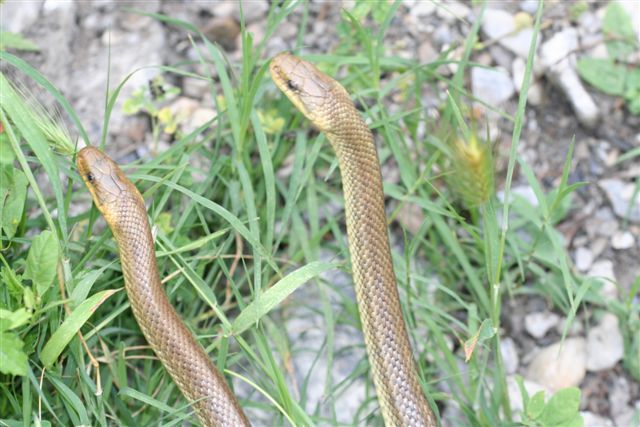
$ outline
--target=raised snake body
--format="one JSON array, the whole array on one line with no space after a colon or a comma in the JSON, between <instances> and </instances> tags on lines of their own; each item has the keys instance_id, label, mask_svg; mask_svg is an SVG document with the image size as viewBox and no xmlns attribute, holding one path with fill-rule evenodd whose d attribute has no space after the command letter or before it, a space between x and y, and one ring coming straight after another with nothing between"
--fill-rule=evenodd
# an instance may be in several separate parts
<instances>
[{"instance_id":1,"label":"raised snake body","mask_svg":"<svg viewBox=\"0 0 640 427\"><path fill-rule=\"evenodd\" d=\"M136 187L129 181L119 167L107 156L96 148L86 147L78 153L77 161L78 169L93 198L94 202L104 217L118 245L126 289L134 315L145 337L186 398L194 404L196 412L203 426L250 426L247 419L223 377L186 327L168 300L159 277L154 250L154 245L143 199Z\"/></svg>"},{"instance_id":2,"label":"raised snake body","mask_svg":"<svg viewBox=\"0 0 640 427\"><path fill-rule=\"evenodd\" d=\"M275 83L307 118L327 136L337 155L343 182L347 227L356 295L365 341L382 415L387 426L437 426L436 420L422 392L402 314L389 245L380 168L372 134L356 109L344 87L311 64L287 53L281 53L271 60L270 71ZM119 249L126 289L136 318L145 337L187 399L193 403L197 414L203 426L241 426L250 424L222 376L182 322L165 295L157 270L153 242L142 196L112 160L99 150L88 146L78 153L78 169L96 204L112 231Z\"/></svg>"},{"instance_id":3,"label":"raised snake body","mask_svg":"<svg viewBox=\"0 0 640 427\"><path fill-rule=\"evenodd\" d=\"M336 81L320 71L312 64L285 52L273 58L270 65L271 75L277 86L292 102L329 140L337 156L341 172L344 195L347 230L356 295L369 360L382 414L387 426L437 426L436 421L421 389L401 308L391 256L384 206L384 197L380 167L372 133L358 112L345 89Z\"/></svg>"}]
</instances>

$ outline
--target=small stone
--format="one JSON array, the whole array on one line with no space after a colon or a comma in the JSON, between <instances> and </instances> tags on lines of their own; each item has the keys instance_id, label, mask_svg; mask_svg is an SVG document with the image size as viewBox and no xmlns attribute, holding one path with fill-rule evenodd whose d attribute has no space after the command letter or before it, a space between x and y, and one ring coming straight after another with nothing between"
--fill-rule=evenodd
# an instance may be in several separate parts
<instances>
[{"instance_id":1,"label":"small stone","mask_svg":"<svg viewBox=\"0 0 640 427\"><path fill-rule=\"evenodd\" d=\"M508 73L501 69L476 68L472 68L471 75L473 93L476 97L493 106L498 106L511 97L514 92L514 86Z\"/></svg>"},{"instance_id":2,"label":"small stone","mask_svg":"<svg viewBox=\"0 0 640 427\"><path fill-rule=\"evenodd\" d=\"M599 110L592 97L586 90L575 70L571 67L569 58L566 58L550 69L548 73L550 79L565 95L570 102L573 109L577 117L581 124L588 128L593 128L597 125L600 115Z\"/></svg>"},{"instance_id":3,"label":"small stone","mask_svg":"<svg viewBox=\"0 0 640 427\"><path fill-rule=\"evenodd\" d=\"M545 336L547 332L558 324L560 317L552 312L547 311L543 312L536 312L525 315L525 328L528 333L535 338L539 339Z\"/></svg>"},{"instance_id":4,"label":"small stone","mask_svg":"<svg viewBox=\"0 0 640 427\"><path fill-rule=\"evenodd\" d=\"M192 113L183 127L183 129L186 133L190 133L194 131L198 128L214 118L216 115L216 111L210 108L199 107Z\"/></svg>"},{"instance_id":5,"label":"small stone","mask_svg":"<svg viewBox=\"0 0 640 427\"><path fill-rule=\"evenodd\" d=\"M503 10L499 9L487 9L484 16L484 20L482 24L482 30L491 40L498 40L498 43L510 50L519 56L525 58L527 57L533 36L533 28L524 28L516 32L516 22L515 17ZM538 42L542 39L539 34Z\"/></svg>"},{"instance_id":6,"label":"small stone","mask_svg":"<svg viewBox=\"0 0 640 427\"><path fill-rule=\"evenodd\" d=\"M234 51L236 48L236 41L240 32L240 27L238 23L234 18L228 16L226 17L215 17L209 21L209 23L203 28L203 34L211 41L219 43L226 51Z\"/></svg>"},{"instance_id":7,"label":"small stone","mask_svg":"<svg viewBox=\"0 0 640 427\"><path fill-rule=\"evenodd\" d=\"M620 218L627 218L631 221L636 222L640 222L640 196L636 197L633 205L630 205L634 192L634 183L626 183L617 179L607 179L599 181L599 185L605 192L613 208L614 213Z\"/></svg>"},{"instance_id":8,"label":"small stone","mask_svg":"<svg viewBox=\"0 0 640 427\"><path fill-rule=\"evenodd\" d=\"M582 272L587 271L591 266L593 262L593 255L591 251L587 248L583 247L579 247L575 252L575 265L578 270Z\"/></svg>"},{"instance_id":9,"label":"small stone","mask_svg":"<svg viewBox=\"0 0 640 427\"><path fill-rule=\"evenodd\" d=\"M586 373L586 341L582 338L569 338L562 342L558 342L541 350L534 358L527 371L527 378L554 391L567 387L578 386L584 378Z\"/></svg>"},{"instance_id":10,"label":"small stone","mask_svg":"<svg viewBox=\"0 0 640 427\"><path fill-rule=\"evenodd\" d=\"M43 6L43 0L37 0L35 1L24 1L4 2L0 7L0 26L3 30L15 33L22 33L37 22L39 18L40 12Z\"/></svg>"},{"instance_id":11,"label":"small stone","mask_svg":"<svg viewBox=\"0 0 640 427\"><path fill-rule=\"evenodd\" d=\"M517 350L516 345L513 339L509 337L507 337L501 340L500 344L504 367L507 374L515 374L519 365L519 359Z\"/></svg>"},{"instance_id":12,"label":"small stone","mask_svg":"<svg viewBox=\"0 0 640 427\"><path fill-rule=\"evenodd\" d=\"M614 234L611 240L611 244L614 249L622 250L631 248L635 245L635 241L633 235L628 231L619 231Z\"/></svg>"},{"instance_id":13,"label":"small stone","mask_svg":"<svg viewBox=\"0 0 640 427\"><path fill-rule=\"evenodd\" d=\"M540 64L546 68L551 68L573 53L578 47L578 34L576 29L572 27L569 27L557 33L543 44L540 48Z\"/></svg>"},{"instance_id":14,"label":"small stone","mask_svg":"<svg viewBox=\"0 0 640 427\"><path fill-rule=\"evenodd\" d=\"M251 0L250 2L246 2L242 3L238 2L236 7L233 10L233 15L236 21L240 22L240 3L243 7L242 9L244 16L245 22L248 24L262 20L266 15L269 9L269 3L265 0Z\"/></svg>"},{"instance_id":15,"label":"small stone","mask_svg":"<svg viewBox=\"0 0 640 427\"><path fill-rule=\"evenodd\" d=\"M448 22L453 22L458 19L465 19L469 15L470 11L469 7L468 7L462 3L455 0L448 0L439 4L436 12L437 16Z\"/></svg>"},{"instance_id":16,"label":"small stone","mask_svg":"<svg viewBox=\"0 0 640 427\"><path fill-rule=\"evenodd\" d=\"M618 317L608 312L602 319L600 324L590 330L587 335L587 360L586 365L588 370L593 372L611 369L622 359L624 351L623 344L623 338L620 332L618 324Z\"/></svg>"},{"instance_id":17,"label":"small stone","mask_svg":"<svg viewBox=\"0 0 640 427\"><path fill-rule=\"evenodd\" d=\"M418 1L409 8L409 13L412 17L417 18L422 18L430 15L436 10L437 6L436 2L428 1Z\"/></svg>"},{"instance_id":18,"label":"small stone","mask_svg":"<svg viewBox=\"0 0 640 427\"><path fill-rule=\"evenodd\" d=\"M416 204L409 202L405 202L401 207L398 214L397 218L400 224L410 232L415 235L420 229L425 220L425 216L423 211L421 207Z\"/></svg>"},{"instance_id":19,"label":"small stone","mask_svg":"<svg viewBox=\"0 0 640 427\"><path fill-rule=\"evenodd\" d=\"M538 6L539 1L537 0L522 0L519 4L521 10L522 10L532 15L536 13Z\"/></svg>"},{"instance_id":20,"label":"small stone","mask_svg":"<svg viewBox=\"0 0 640 427\"><path fill-rule=\"evenodd\" d=\"M590 412L580 412L584 422L583 427L615 427L614 423L610 420Z\"/></svg>"},{"instance_id":21,"label":"small stone","mask_svg":"<svg viewBox=\"0 0 640 427\"><path fill-rule=\"evenodd\" d=\"M182 83L182 93L186 96L190 98L197 99L201 99L208 90L210 85L210 83L206 80L201 78L189 77L184 77Z\"/></svg>"},{"instance_id":22,"label":"small stone","mask_svg":"<svg viewBox=\"0 0 640 427\"><path fill-rule=\"evenodd\" d=\"M199 107L199 103L195 100L186 96L182 96L177 98L168 106L172 113L176 117L188 117Z\"/></svg>"},{"instance_id":23,"label":"small stone","mask_svg":"<svg viewBox=\"0 0 640 427\"><path fill-rule=\"evenodd\" d=\"M615 300L617 297L616 277L615 276L613 262L609 260L601 260L595 262L587 274L588 277L593 277L601 279L603 285L599 292L602 297L606 300Z\"/></svg>"},{"instance_id":24,"label":"small stone","mask_svg":"<svg viewBox=\"0 0 640 427\"><path fill-rule=\"evenodd\" d=\"M538 200L536 195L532 187L528 185L522 185L520 186L516 186L511 189L510 196L510 203L513 203L514 199L520 198L525 200L534 208L538 206ZM497 194L500 201L504 203L505 201L505 195L503 190L500 190Z\"/></svg>"}]
</instances>

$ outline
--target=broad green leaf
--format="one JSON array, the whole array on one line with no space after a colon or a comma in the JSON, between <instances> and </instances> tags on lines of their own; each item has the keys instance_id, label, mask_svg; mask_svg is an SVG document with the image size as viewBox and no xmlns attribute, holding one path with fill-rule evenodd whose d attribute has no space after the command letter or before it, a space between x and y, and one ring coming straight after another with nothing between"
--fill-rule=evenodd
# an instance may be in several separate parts
<instances>
[{"instance_id":1,"label":"broad green leaf","mask_svg":"<svg viewBox=\"0 0 640 427\"><path fill-rule=\"evenodd\" d=\"M526 409L527 416L531 419L534 420L540 417L544 410L545 406L544 391L539 391L530 399Z\"/></svg>"},{"instance_id":2,"label":"broad green leaf","mask_svg":"<svg viewBox=\"0 0 640 427\"><path fill-rule=\"evenodd\" d=\"M612 62L611 60L585 57L578 60L577 66L578 72L583 79L596 88L605 93L616 96L621 96L624 94L626 74L627 73L625 68Z\"/></svg>"},{"instance_id":3,"label":"broad green leaf","mask_svg":"<svg viewBox=\"0 0 640 427\"><path fill-rule=\"evenodd\" d=\"M9 332L0 332L0 372L11 375L18 375L22 376L27 375L28 367L28 361L27 356L23 350L24 343L15 333Z\"/></svg>"},{"instance_id":4,"label":"broad green leaf","mask_svg":"<svg viewBox=\"0 0 640 427\"><path fill-rule=\"evenodd\" d=\"M579 411L580 397L581 393L579 389L574 387L558 390L548 401L543 413L542 420L545 425L554 426L558 424L572 420Z\"/></svg>"},{"instance_id":5,"label":"broad green leaf","mask_svg":"<svg viewBox=\"0 0 640 427\"><path fill-rule=\"evenodd\" d=\"M552 427L583 427L584 425L584 420L581 414L577 413L574 417L568 420L555 425L555 426Z\"/></svg>"},{"instance_id":6,"label":"broad green leaf","mask_svg":"<svg viewBox=\"0 0 640 427\"><path fill-rule=\"evenodd\" d=\"M333 263L319 262L312 262L289 274L280 280L265 292L259 296L244 309L232 324L232 333L236 335L240 334L260 320L265 315L303 284L320 274L335 267Z\"/></svg>"},{"instance_id":7,"label":"broad green leaf","mask_svg":"<svg viewBox=\"0 0 640 427\"><path fill-rule=\"evenodd\" d=\"M13 168L11 165L5 165L0 173L0 179L3 188L0 191L0 218L2 222L2 230L9 239L13 238L20 222L23 214L26 198L28 181L25 175L21 170Z\"/></svg>"},{"instance_id":8,"label":"broad green leaf","mask_svg":"<svg viewBox=\"0 0 640 427\"><path fill-rule=\"evenodd\" d=\"M631 19L624 8L617 1L610 1L606 9L602 26L602 30L606 38L614 39L606 42L607 50L611 58L618 59L622 59L631 53L635 51L637 42L635 39L635 33Z\"/></svg>"},{"instance_id":9,"label":"broad green leaf","mask_svg":"<svg viewBox=\"0 0 640 427\"><path fill-rule=\"evenodd\" d=\"M40 358L44 365L48 367L52 365L74 336L86 322L100 305L119 289L111 289L96 293L82 303L69 315L58 329L54 333L44 347L40 355Z\"/></svg>"},{"instance_id":10,"label":"broad green leaf","mask_svg":"<svg viewBox=\"0 0 640 427\"><path fill-rule=\"evenodd\" d=\"M26 268L24 278L32 280L38 295L42 296L48 289L52 283L56 273L56 269L58 258L58 253L59 247L57 239L54 233L46 229L33 239L31 247L28 254Z\"/></svg>"},{"instance_id":11,"label":"broad green leaf","mask_svg":"<svg viewBox=\"0 0 640 427\"><path fill-rule=\"evenodd\" d=\"M0 123L0 165L8 164L12 164L15 159L15 155L9 141L7 136L3 129Z\"/></svg>"},{"instance_id":12,"label":"broad green leaf","mask_svg":"<svg viewBox=\"0 0 640 427\"><path fill-rule=\"evenodd\" d=\"M13 329L18 327L26 323L30 319L31 315L25 308L21 308L13 312L5 309L0 309L0 331L4 331Z\"/></svg>"}]
</instances>

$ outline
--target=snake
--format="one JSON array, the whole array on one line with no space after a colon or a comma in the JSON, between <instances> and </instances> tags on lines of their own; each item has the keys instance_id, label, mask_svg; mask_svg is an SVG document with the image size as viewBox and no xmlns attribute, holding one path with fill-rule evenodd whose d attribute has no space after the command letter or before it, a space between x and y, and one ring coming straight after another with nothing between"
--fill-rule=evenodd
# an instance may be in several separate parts
<instances>
[{"instance_id":1,"label":"snake","mask_svg":"<svg viewBox=\"0 0 640 427\"><path fill-rule=\"evenodd\" d=\"M76 161L79 172L90 193L95 204L111 230L118 248L126 291L135 318L144 336L186 399L192 403L199 420L204 427L225 426L250 426L249 421L222 375L188 329L168 299L160 279L154 249L154 243L143 197L115 162L103 152L92 146L87 146L78 152Z\"/></svg>"},{"instance_id":2,"label":"snake","mask_svg":"<svg viewBox=\"0 0 640 427\"><path fill-rule=\"evenodd\" d=\"M342 182L348 242L357 304L373 380L382 416L386 426L437 426L436 418L422 390L402 312L392 260L385 212L381 170L373 135L343 86L311 63L285 51L273 57L270 63L270 73L275 84L301 113L327 138L336 154Z\"/></svg>"},{"instance_id":3,"label":"snake","mask_svg":"<svg viewBox=\"0 0 640 427\"><path fill-rule=\"evenodd\" d=\"M347 233L356 297L366 348L382 416L386 426L414 426L437 427L436 418L428 403L421 386L401 308L390 248L380 165L372 133L356 108L344 87L310 63L287 52L283 52L272 58L269 67L273 81L303 115L327 137L337 156L343 187ZM202 426L246 426L250 423L222 375L186 326L167 298L159 276L152 235L142 195L114 161L107 154L92 146L87 146L77 153L77 168L97 207L111 230L117 245L127 294L136 320L144 336L186 399L192 403Z\"/></svg>"}]
</instances>

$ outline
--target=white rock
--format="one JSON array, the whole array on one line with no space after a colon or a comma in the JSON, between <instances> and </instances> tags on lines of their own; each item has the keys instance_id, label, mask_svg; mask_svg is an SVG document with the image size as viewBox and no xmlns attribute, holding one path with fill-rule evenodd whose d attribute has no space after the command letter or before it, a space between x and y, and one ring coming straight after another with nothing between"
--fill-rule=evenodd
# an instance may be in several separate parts
<instances>
[{"instance_id":1,"label":"white rock","mask_svg":"<svg viewBox=\"0 0 640 427\"><path fill-rule=\"evenodd\" d=\"M557 325L560 319L558 315L552 312L547 311L543 312L536 312L525 315L525 328L528 333L535 338L543 338L549 330Z\"/></svg>"},{"instance_id":2,"label":"white rock","mask_svg":"<svg viewBox=\"0 0 640 427\"><path fill-rule=\"evenodd\" d=\"M617 231L611 239L611 244L613 248L619 250L624 249L628 249L634 246L635 242L634 237L629 231Z\"/></svg>"},{"instance_id":3,"label":"white rock","mask_svg":"<svg viewBox=\"0 0 640 427\"><path fill-rule=\"evenodd\" d=\"M630 205L634 191L634 183L626 183L617 179L607 179L599 181L599 185L605 192L611 204L616 215L621 218L627 218L627 212L629 220L636 222L640 222L640 197L636 197L635 202L630 209Z\"/></svg>"},{"instance_id":4,"label":"white rock","mask_svg":"<svg viewBox=\"0 0 640 427\"><path fill-rule=\"evenodd\" d=\"M555 34L540 47L540 64L546 68L552 67L576 51L578 47L578 34L576 29L572 27L569 27Z\"/></svg>"},{"instance_id":5,"label":"white rock","mask_svg":"<svg viewBox=\"0 0 640 427\"><path fill-rule=\"evenodd\" d=\"M536 13L538 6L539 1L537 0L521 0L519 4L520 9L532 15Z\"/></svg>"},{"instance_id":6,"label":"white rock","mask_svg":"<svg viewBox=\"0 0 640 427\"><path fill-rule=\"evenodd\" d=\"M233 15L236 20L240 23L240 5L242 4L242 10L246 24L259 21L260 20L265 17L269 9L269 3L265 0L251 0L250 2L246 2L242 3L241 2L236 3L236 6L233 11Z\"/></svg>"},{"instance_id":7,"label":"white rock","mask_svg":"<svg viewBox=\"0 0 640 427\"><path fill-rule=\"evenodd\" d=\"M532 207L537 207L539 203L536 195L532 187L528 185L520 185L512 188L510 192L510 202L513 203L513 200L517 197L525 199ZM504 203L505 201L505 194L503 190L500 190L497 194L500 201Z\"/></svg>"},{"instance_id":8,"label":"white rock","mask_svg":"<svg viewBox=\"0 0 640 427\"><path fill-rule=\"evenodd\" d=\"M611 369L622 359L624 351L623 344L623 338L620 332L617 317L611 313L607 313L602 319L600 324L590 330L587 335L587 360L586 365L588 370L593 372Z\"/></svg>"},{"instance_id":9,"label":"white rock","mask_svg":"<svg viewBox=\"0 0 640 427\"><path fill-rule=\"evenodd\" d=\"M445 2L441 2L436 11L437 16L448 22L452 22L458 19L465 19L469 15L470 11L469 7L455 0L448 0Z\"/></svg>"},{"instance_id":10,"label":"white rock","mask_svg":"<svg viewBox=\"0 0 640 427\"><path fill-rule=\"evenodd\" d=\"M203 125L212 119L216 116L216 112L214 109L203 107L198 107L192 114L188 119L183 128L186 133L190 133L194 131L199 127Z\"/></svg>"},{"instance_id":11,"label":"white rock","mask_svg":"<svg viewBox=\"0 0 640 427\"><path fill-rule=\"evenodd\" d=\"M580 412L580 414L583 418L584 423L582 427L615 427L614 423L610 420L590 412Z\"/></svg>"},{"instance_id":12,"label":"white rock","mask_svg":"<svg viewBox=\"0 0 640 427\"><path fill-rule=\"evenodd\" d=\"M431 15L435 11L437 7L437 3L432 1L418 1L413 5L411 5L409 9L409 13L412 17L419 18Z\"/></svg>"},{"instance_id":13,"label":"white rock","mask_svg":"<svg viewBox=\"0 0 640 427\"><path fill-rule=\"evenodd\" d=\"M516 345L512 338L508 337L502 339L500 343L502 356L505 370L508 374L515 374L519 365L519 359L517 351Z\"/></svg>"},{"instance_id":14,"label":"white rock","mask_svg":"<svg viewBox=\"0 0 640 427\"><path fill-rule=\"evenodd\" d=\"M601 296L607 300L615 300L618 294L616 284L615 286L616 280L614 269L613 262L609 260L601 260L595 262L587 274L588 277L594 277L602 279L603 286L599 292Z\"/></svg>"},{"instance_id":15,"label":"white rock","mask_svg":"<svg viewBox=\"0 0 640 427\"><path fill-rule=\"evenodd\" d=\"M569 58L566 58L550 68L547 74L552 82L563 92L570 102L575 113L580 123L589 128L593 128L597 125L599 118L599 111L593 99L584 87L578 75L574 69L570 64Z\"/></svg>"},{"instance_id":16,"label":"white rock","mask_svg":"<svg viewBox=\"0 0 640 427\"><path fill-rule=\"evenodd\" d=\"M533 28L525 28L515 33L516 24L513 16L504 10L498 9L487 9L484 16L484 20L482 24L482 31L491 39L498 40L498 43L515 53L517 55L526 58L528 54L533 35ZM542 36L538 35L538 45Z\"/></svg>"},{"instance_id":17,"label":"white rock","mask_svg":"<svg viewBox=\"0 0 640 427\"><path fill-rule=\"evenodd\" d=\"M22 33L37 22L42 6L43 0L37 1L14 1L4 2L0 7L0 26L5 31L17 33Z\"/></svg>"},{"instance_id":18,"label":"white rock","mask_svg":"<svg viewBox=\"0 0 640 427\"><path fill-rule=\"evenodd\" d=\"M593 256L591 251L587 248L583 247L579 247L575 252L575 265L578 270L582 272L588 270L591 266L593 262Z\"/></svg>"},{"instance_id":19,"label":"white rock","mask_svg":"<svg viewBox=\"0 0 640 427\"><path fill-rule=\"evenodd\" d=\"M527 378L554 391L567 387L578 386L584 378L586 373L586 341L582 338L569 338L563 342L558 342L541 350L534 358L527 371Z\"/></svg>"},{"instance_id":20,"label":"white rock","mask_svg":"<svg viewBox=\"0 0 640 427\"><path fill-rule=\"evenodd\" d=\"M514 92L514 88L513 83L508 73L501 69L490 69L474 67L471 72L471 76L473 93L476 97L492 106L498 106L512 96Z\"/></svg>"}]
</instances>

